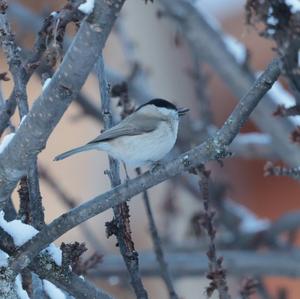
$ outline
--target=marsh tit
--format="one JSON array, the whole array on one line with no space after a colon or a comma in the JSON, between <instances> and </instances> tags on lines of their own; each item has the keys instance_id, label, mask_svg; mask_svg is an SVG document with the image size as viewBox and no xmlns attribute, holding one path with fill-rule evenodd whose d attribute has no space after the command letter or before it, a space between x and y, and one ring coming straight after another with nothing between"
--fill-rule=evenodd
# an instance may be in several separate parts
<instances>
[{"instance_id":1,"label":"marsh tit","mask_svg":"<svg viewBox=\"0 0 300 299\"><path fill-rule=\"evenodd\" d=\"M106 152L111 156L127 165L138 167L149 164L152 164L162 159L173 147L177 138L179 118L185 114L189 109L179 109L173 104L166 100L160 99L154 99L137 108L133 113L124 119L118 124L107 130L85 145L70 150L55 157L55 161L64 159L74 154L85 151L94 150L101 150Z\"/></svg>"}]
</instances>

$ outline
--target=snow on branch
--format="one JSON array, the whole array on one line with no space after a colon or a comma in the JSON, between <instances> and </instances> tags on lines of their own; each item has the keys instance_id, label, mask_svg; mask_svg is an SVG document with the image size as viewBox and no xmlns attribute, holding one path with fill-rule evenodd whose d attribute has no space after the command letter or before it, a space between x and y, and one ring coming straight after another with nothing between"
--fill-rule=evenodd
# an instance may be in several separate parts
<instances>
[{"instance_id":1,"label":"snow on branch","mask_svg":"<svg viewBox=\"0 0 300 299\"><path fill-rule=\"evenodd\" d=\"M20 247L34 237L39 231L32 226L28 224L23 223L21 220L15 220L9 221L9 222L4 219L4 212L0 210L0 227L12 237L16 246ZM54 245L55 244L50 244L43 252L48 253L58 266L61 266L62 260L62 255L61 250Z\"/></svg>"},{"instance_id":2,"label":"snow on branch","mask_svg":"<svg viewBox=\"0 0 300 299\"><path fill-rule=\"evenodd\" d=\"M0 145L0 154L1 154L13 138L15 135L15 133L9 133L11 134L7 134L3 139Z\"/></svg>"},{"instance_id":3,"label":"snow on branch","mask_svg":"<svg viewBox=\"0 0 300 299\"><path fill-rule=\"evenodd\" d=\"M43 254L38 255L34 260L29 266L30 270L35 273L39 276L54 284L60 289L70 294L76 298L88 299L92 298L99 299L112 299L112 297L92 284L76 275L75 273L71 272L69 268L63 270L62 267L58 266L59 262L53 262L51 255L45 251L43 251ZM7 267L8 265L8 257L15 255L17 251L17 247L14 245L12 237L8 234L0 227L1 248L5 251L0 251L0 266ZM62 279L61 273L64 272L64 277L67 279ZM57 247L57 252L60 251ZM49 245L47 249L51 248Z\"/></svg>"},{"instance_id":4,"label":"snow on branch","mask_svg":"<svg viewBox=\"0 0 300 299\"><path fill-rule=\"evenodd\" d=\"M292 13L295 13L300 12L300 2L297 0L285 0L285 2L290 8Z\"/></svg>"},{"instance_id":5,"label":"snow on branch","mask_svg":"<svg viewBox=\"0 0 300 299\"><path fill-rule=\"evenodd\" d=\"M235 202L234 203L230 200L229 199L225 201L225 205L227 205L229 209L233 210L233 212L237 215L238 215L241 220L239 227L240 231L246 233L256 233L267 230L270 226L270 221L267 219L258 218L251 210L245 207L245 206Z\"/></svg>"},{"instance_id":6,"label":"snow on branch","mask_svg":"<svg viewBox=\"0 0 300 299\"><path fill-rule=\"evenodd\" d=\"M94 8L94 4L95 6L94 0L86 0L85 2L79 5L78 10L79 10L85 14L87 15L91 14Z\"/></svg>"},{"instance_id":7,"label":"snow on branch","mask_svg":"<svg viewBox=\"0 0 300 299\"><path fill-rule=\"evenodd\" d=\"M284 88L280 82L276 82L272 87L269 92L269 93L276 102L278 106L285 107L285 109L287 109L294 106L296 102L295 97L289 92ZM300 116L294 116L290 118L294 125L299 126L300 124Z\"/></svg>"}]
</instances>

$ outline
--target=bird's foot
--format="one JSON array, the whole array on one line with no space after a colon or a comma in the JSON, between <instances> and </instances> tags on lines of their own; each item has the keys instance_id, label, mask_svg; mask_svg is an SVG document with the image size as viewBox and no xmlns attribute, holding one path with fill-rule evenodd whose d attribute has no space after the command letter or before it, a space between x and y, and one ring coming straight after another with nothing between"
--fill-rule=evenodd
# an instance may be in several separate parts
<instances>
[{"instance_id":1,"label":"bird's foot","mask_svg":"<svg viewBox=\"0 0 300 299\"><path fill-rule=\"evenodd\" d=\"M150 173L155 173L162 164L162 162L160 161L155 161L157 162L153 162L149 170Z\"/></svg>"}]
</instances>

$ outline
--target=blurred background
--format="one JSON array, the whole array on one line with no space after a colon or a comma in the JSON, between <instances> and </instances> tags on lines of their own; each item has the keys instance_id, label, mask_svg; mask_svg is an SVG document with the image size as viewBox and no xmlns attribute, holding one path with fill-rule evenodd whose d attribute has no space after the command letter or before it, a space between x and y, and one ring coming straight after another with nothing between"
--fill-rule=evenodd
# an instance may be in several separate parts
<instances>
[{"instance_id":1,"label":"blurred background","mask_svg":"<svg viewBox=\"0 0 300 299\"><path fill-rule=\"evenodd\" d=\"M195 63L179 29L170 18L159 16L162 9L157 1L146 4L141 0L127 0L117 25L106 45L104 55L106 66L124 76L130 75L133 61L137 62L144 72L146 82L145 93L156 97L165 98L181 106L189 107L191 111L184 121L193 123L198 121L199 115L197 107L199 103L192 72ZM54 178L62 191L78 204L110 189L108 177L103 173L108 167L107 154L100 152L83 153L59 162L53 162L53 158L60 153L87 142L95 137L102 128L101 123L84 113L77 103L73 102L50 137L46 149L38 156L42 171ZM226 187L224 196L244 205L259 217L274 220L287 212L298 209L300 189L299 184L289 178L265 177L263 169L267 160L259 159L246 159L235 157L224 160L224 166L220 167L217 163L209 164L213 181ZM199 203L194 196L174 180L163 183L149 190L152 206L159 231L169 250L181 245L192 243L197 239L192 232L191 220L199 207ZM245 2L241 0L201 0L199 2L205 12L211 15L221 23L223 30L233 36L247 47L250 55L250 64L254 70L263 70L274 55L272 42L260 37L256 29L245 24ZM86 242L89 255L96 251L103 255L119 253L114 236L106 239L105 222L112 220L112 211L107 211L64 235L57 243L75 241ZM230 90L215 73L211 68L204 67L205 88L210 105L214 124L220 127L237 102ZM137 198L129 202L130 207L132 235L138 252L152 249L152 242L148 232L148 224L143 201ZM47 180L41 179L41 189L47 223L71 208L60 197ZM205 298L205 287L209 284L205 278L196 276L176 279L175 286L181 298ZM126 280L113 276L99 279L92 277L95 282L118 298L135 298ZM275 277L264 280L273 299L279 290L286 288L290 299L299 298L300 290L299 280ZM37 16L44 16L62 7L65 2L56 0L16 1L10 0L14 4L19 4ZM13 12L11 18L18 40L22 46L30 48L35 37L30 28L40 24L33 19L24 21L29 23L27 28ZM147 277L143 280L151 298L169 298L160 277ZM94 105L100 109L99 93L97 79L92 74L81 91ZM42 91L41 79L36 75L31 78L27 91L31 105ZM230 279L231 290L237 294L242 277ZM12 89L12 81L2 83L4 98L8 97ZM242 132L257 132L255 124L248 122ZM1 72L9 70L2 55L1 60ZM129 53L124 46L124 35L130 44ZM16 113L13 119L14 126L18 126L19 120ZM75 32L71 25L68 29L70 36ZM18 195L14 193L14 202L18 206ZM112 103L116 107L119 99L112 99ZM136 175L134 170L130 170L131 178Z\"/></svg>"}]
</instances>

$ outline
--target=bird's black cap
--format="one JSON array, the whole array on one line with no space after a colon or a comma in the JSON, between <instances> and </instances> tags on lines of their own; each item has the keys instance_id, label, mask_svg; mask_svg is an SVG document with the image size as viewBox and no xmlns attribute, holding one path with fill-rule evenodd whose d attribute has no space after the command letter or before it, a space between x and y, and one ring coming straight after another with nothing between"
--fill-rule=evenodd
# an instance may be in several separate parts
<instances>
[{"instance_id":1,"label":"bird's black cap","mask_svg":"<svg viewBox=\"0 0 300 299\"><path fill-rule=\"evenodd\" d=\"M178 110L176 106L170 102L166 100L158 98L154 99L153 99L142 105L137 108L136 110L138 110L147 105L154 105L158 107L163 108L171 109L176 111Z\"/></svg>"}]
</instances>

